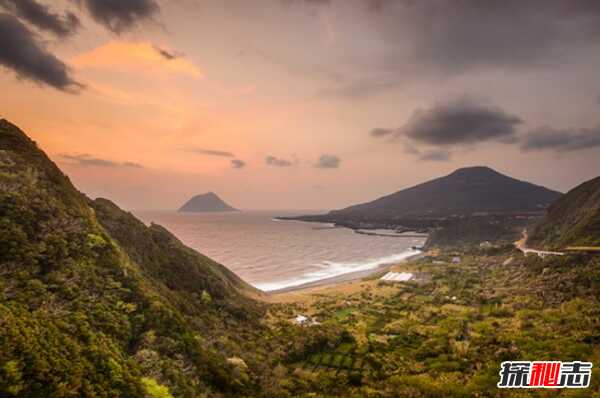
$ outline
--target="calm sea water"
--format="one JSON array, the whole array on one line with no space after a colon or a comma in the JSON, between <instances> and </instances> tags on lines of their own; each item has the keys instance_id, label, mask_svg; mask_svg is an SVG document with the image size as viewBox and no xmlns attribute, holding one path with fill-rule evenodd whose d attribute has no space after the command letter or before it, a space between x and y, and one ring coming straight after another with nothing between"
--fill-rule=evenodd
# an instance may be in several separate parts
<instances>
[{"instance_id":1,"label":"calm sea water","mask_svg":"<svg viewBox=\"0 0 600 398\"><path fill-rule=\"evenodd\" d=\"M291 212L273 211L251 211L228 213L179 213L172 211L134 211L135 215L147 223L154 222L167 228L187 245L223 264L247 282L262 290L269 291L298 285L352 272L374 269L381 265L398 262L418 252L410 248L424 244L424 238L392 237L362 235L345 228L332 228L330 224L310 223L295 221L278 221L273 217L307 213L300 211Z\"/></svg>"}]
</instances>

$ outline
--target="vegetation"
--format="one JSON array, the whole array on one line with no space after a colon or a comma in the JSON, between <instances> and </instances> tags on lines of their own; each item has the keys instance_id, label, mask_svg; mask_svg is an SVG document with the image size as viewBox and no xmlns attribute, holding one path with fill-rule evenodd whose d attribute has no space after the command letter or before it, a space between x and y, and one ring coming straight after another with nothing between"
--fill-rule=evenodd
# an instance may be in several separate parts
<instances>
[{"instance_id":1,"label":"vegetation","mask_svg":"<svg viewBox=\"0 0 600 398\"><path fill-rule=\"evenodd\" d=\"M427 243L427 247L444 247L448 248L467 247L477 246L485 242L493 242L496 244L502 244L511 243L519 239L522 235L522 231L540 218L539 215L525 214L507 214L503 215L487 215L454 217L450 217L440 221L436 227L431 229Z\"/></svg>"},{"instance_id":2,"label":"vegetation","mask_svg":"<svg viewBox=\"0 0 600 398\"><path fill-rule=\"evenodd\" d=\"M6 121L0 121L0 396L13 397L339 397L504 397L539 396L600 397L600 380L593 376L591 388L583 391L497 391L499 363L504 360L585 360L600 364L600 257L580 255L548 258L524 257L509 245L446 251L402 265L405 270L419 276L415 281L389 284L373 278L357 293L321 295L309 304L266 304L258 299L262 295L222 266L188 248L162 227L144 224L106 199L90 200L77 191L55 165L21 131ZM301 312L319 321L309 326L295 325L291 320ZM450 261L458 254L462 262Z\"/></svg>"},{"instance_id":3,"label":"vegetation","mask_svg":"<svg viewBox=\"0 0 600 398\"><path fill-rule=\"evenodd\" d=\"M528 240L528 244L535 246L553 249L563 249L568 246L587 246L596 247L600 246L600 176L578 186L570 191L550 206L547 216L533 229Z\"/></svg>"},{"instance_id":4,"label":"vegetation","mask_svg":"<svg viewBox=\"0 0 600 398\"><path fill-rule=\"evenodd\" d=\"M296 327L286 322L277 328L264 325L265 306L249 297L258 293L222 266L182 245L173 235L157 225L147 226L106 200L91 201L74 189L67 177L16 127L5 121L0 121L0 396L40 397L85 396L256 396L269 389L273 370L290 355L304 355L304 351L336 338L317 328L296 337ZM241 367L227 360L233 357L241 358L248 367Z\"/></svg>"},{"instance_id":5,"label":"vegetation","mask_svg":"<svg viewBox=\"0 0 600 398\"><path fill-rule=\"evenodd\" d=\"M600 397L600 380L592 377L592 386L584 391L499 391L496 387L500 362L507 360L583 360L597 363L600 359L600 257L553 257L542 259L535 256L525 257L508 247L462 253L462 263L454 264L450 261L454 253L448 252L403 265L404 270L420 275L417 281L401 283L365 282L365 289L351 295L326 295L300 311L305 311L323 322L324 327L342 327L348 334L336 347L328 347L295 363L299 373L309 382L303 391L312 391L324 396L391 397L479 397L565 396ZM302 389L293 392L301 396Z\"/></svg>"}]
</instances>

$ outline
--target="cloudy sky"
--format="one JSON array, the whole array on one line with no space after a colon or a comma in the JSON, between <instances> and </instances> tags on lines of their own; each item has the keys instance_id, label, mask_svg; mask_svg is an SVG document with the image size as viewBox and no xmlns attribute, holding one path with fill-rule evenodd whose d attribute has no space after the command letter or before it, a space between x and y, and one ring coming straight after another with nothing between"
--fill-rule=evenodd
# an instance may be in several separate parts
<instances>
[{"instance_id":1,"label":"cloudy sky","mask_svg":"<svg viewBox=\"0 0 600 398\"><path fill-rule=\"evenodd\" d=\"M592 0L422 1L396 0L0 0L0 116L20 126L69 174L77 187L93 197L105 196L130 209L175 208L193 194L214 191L236 207L250 209L330 209L368 200L466 166L487 165L509 175L564 191L600 173L600 2Z\"/></svg>"}]
</instances>

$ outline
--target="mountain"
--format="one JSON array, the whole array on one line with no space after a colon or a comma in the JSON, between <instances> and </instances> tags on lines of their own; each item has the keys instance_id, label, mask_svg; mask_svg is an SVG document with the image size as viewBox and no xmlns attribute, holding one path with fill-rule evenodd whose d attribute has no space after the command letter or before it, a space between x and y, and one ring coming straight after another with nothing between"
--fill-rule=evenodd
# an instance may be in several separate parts
<instances>
[{"instance_id":1,"label":"mountain","mask_svg":"<svg viewBox=\"0 0 600 398\"><path fill-rule=\"evenodd\" d=\"M160 397L181 396L247 396L257 389L266 364L273 355L258 346L268 331L259 321L265 312L265 305L254 300L260 293L221 265L185 246L167 230L157 225L147 226L106 199L91 200L76 190L68 179L46 155L18 128L5 120L0 121L0 396L132 396ZM229 361L229 357L241 357L247 366L243 369Z\"/></svg>"},{"instance_id":2,"label":"mountain","mask_svg":"<svg viewBox=\"0 0 600 398\"><path fill-rule=\"evenodd\" d=\"M356 205L343 209L330 212L331 216L418 216L427 215L438 216L457 214L523 212L543 210L562 194L546 188L512 178L497 172L487 167L469 167L459 169L448 175L393 193L370 202Z\"/></svg>"},{"instance_id":3,"label":"mountain","mask_svg":"<svg viewBox=\"0 0 600 398\"><path fill-rule=\"evenodd\" d=\"M600 246L600 177L597 177L576 187L561 197L550 206L546 215L531 231L527 243L534 247L541 247L551 249L562 249L568 246Z\"/></svg>"},{"instance_id":4,"label":"mountain","mask_svg":"<svg viewBox=\"0 0 600 398\"><path fill-rule=\"evenodd\" d=\"M238 211L238 210L230 206L221 199L213 192L207 192L209 193L197 195L193 197L184 204L178 211L181 212L219 212Z\"/></svg>"},{"instance_id":5,"label":"mountain","mask_svg":"<svg viewBox=\"0 0 600 398\"><path fill-rule=\"evenodd\" d=\"M496 395L500 361L540 356L540 352L552 352L557 357L594 361L598 352L599 258L574 256L546 258L516 256L512 247L463 252L460 263L446 265L455 254L455 247L406 264L408 271L423 268L425 277L418 282L393 286L373 280L363 282L366 290L311 293L295 303L266 303L254 299L261 294L218 263L184 246L167 230L155 224L147 226L106 199L91 200L77 190L52 161L17 127L0 119L0 397L135 397L156 398L343 397L366 396L456 397ZM576 220L597 220L598 180L576 194L578 206L561 211L556 217L577 212ZM319 321L309 325L297 325L292 321L303 313ZM515 328L515 320L527 319L527 326ZM598 390L593 378L589 391ZM584 235L596 224L588 222ZM577 207L597 210L589 214Z\"/></svg>"}]
</instances>

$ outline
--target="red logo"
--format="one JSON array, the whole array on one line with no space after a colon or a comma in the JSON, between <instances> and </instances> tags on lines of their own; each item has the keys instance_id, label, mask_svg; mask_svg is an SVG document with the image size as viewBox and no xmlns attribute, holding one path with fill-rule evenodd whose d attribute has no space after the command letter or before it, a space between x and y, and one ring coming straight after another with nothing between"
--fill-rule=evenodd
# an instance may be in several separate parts
<instances>
[{"instance_id":1,"label":"red logo","mask_svg":"<svg viewBox=\"0 0 600 398\"><path fill-rule=\"evenodd\" d=\"M500 380L497 385L500 388L585 388L589 387L593 364L589 362L575 361L571 362L551 361L506 361L501 364L500 376Z\"/></svg>"},{"instance_id":2,"label":"red logo","mask_svg":"<svg viewBox=\"0 0 600 398\"><path fill-rule=\"evenodd\" d=\"M559 379L562 362L539 362L535 361L537 362L532 362L531 369L531 373L529 387L555 387L559 386L560 379Z\"/></svg>"}]
</instances>

